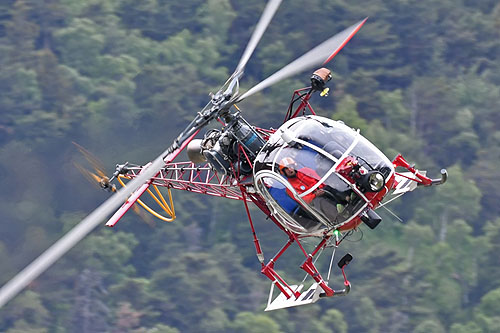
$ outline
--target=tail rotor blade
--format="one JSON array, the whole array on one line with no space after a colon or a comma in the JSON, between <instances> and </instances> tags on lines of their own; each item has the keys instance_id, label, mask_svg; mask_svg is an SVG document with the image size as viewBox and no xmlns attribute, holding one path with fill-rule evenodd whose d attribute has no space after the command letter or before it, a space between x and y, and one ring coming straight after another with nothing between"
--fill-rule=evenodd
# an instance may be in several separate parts
<instances>
[{"instance_id":1,"label":"tail rotor blade","mask_svg":"<svg viewBox=\"0 0 500 333\"><path fill-rule=\"evenodd\" d=\"M72 142L78 149L82 154L86 160L90 163L95 171L99 177L103 177L106 176L106 173L103 165L101 161L86 149L82 146L75 142Z\"/></svg>"},{"instance_id":2,"label":"tail rotor blade","mask_svg":"<svg viewBox=\"0 0 500 333\"><path fill-rule=\"evenodd\" d=\"M324 65L333 59L336 55L359 30L368 18L366 18L330 38L283 68L255 86L236 99L236 103L278 82L288 78L303 71L311 69L322 64Z\"/></svg>"},{"instance_id":3,"label":"tail rotor blade","mask_svg":"<svg viewBox=\"0 0 500 333\"><path fill-rule=\"evenodd\" d=\"M89 171L79 164L75 162L74 165L80 172L89 182L93 184L98 188L99 188L99 182L101 181L102 177L99 176L93 172Z\"/></svg>"},{"instance_id":4,"label":"tail rotor blade","mask_svg":"<svg viewBox=\"0 0 500 333\"><path fill-rule=\"evenodd\" d=\"M85 178L98 187L102 189L105 189L111 192L115 192L116 188L110 182L110 178L107 176L104 168L101 161L91 153L80 145L75 142L73 143L92 166L95 171L90 171L83 167L78 163L74 162L74 166L78 169Z\"/></svg>"},{"instance_id":5,"label":"tail rotor blade","mask_svg":"<svg viewBox=\"0 0 500 333\"><path fill-rule=\"evenodd\" d=\"M261 38L266 29L282 1L283 0L269 0L260 19L256 26L254 31L248 44L233 75L234 76L241 74L246 64L250 58Z\"/></svg>"},{"instance_id":6,"label":"tail rotor blade","mask_svg":"<svg viewBox=\"0 0 500 333\"><path fill-rule=\"evenodd\" d=\"M155 224L151 217L151 215L147 214L143 209L142 211L138 203L135 203L132 207L133 212L138 216L140 217L142 221L148 225L148 226L153 227L155 226Z\"/></svg>"}]
</instances>

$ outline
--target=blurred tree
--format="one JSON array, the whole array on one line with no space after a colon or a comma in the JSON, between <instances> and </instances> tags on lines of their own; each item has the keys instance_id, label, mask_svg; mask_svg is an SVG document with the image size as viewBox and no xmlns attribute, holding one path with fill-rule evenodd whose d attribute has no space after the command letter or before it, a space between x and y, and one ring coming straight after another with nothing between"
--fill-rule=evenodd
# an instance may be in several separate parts
<instances>
[{"instance_id":1,"label":"blurred tree","mask_svg":"<svg viewBox=\"0 0 500 333\"><path fill-rule=\"evenodd\" d=\"M279 40L274 43L267 45L259 50L259 52L256 57L260 60L262 76L266 78L281 68L284 64L284 60L291 58L291 53L286 47L286 42Z\"/></svg>"},{"instance_id":2,"label":"blurred tree","mask_svg":"<svg viewBox=\"0 0 500 333\"><path fill-rule=\"evenodd\" d=\"M36 23L39 27L39 35L36 43L37 49L53 49L53 32L56 30L65 26L67 15L65 9L60 0L24 0L30 7L30 20Z\"/></svg>"},{"instance_id":3,"label":"blurred tree","mask_svg":"<svg viewBox=\"0 0 500 333\"><path fill-rule=\"evenodd\" d=\"M452 162L461 161L465 164L476 156L477 152L480 148L479 138L474 129L473 124L474 115L470 109L460 109L456 114L453 120L456 125L456 131L450 139L446 148L454 152L453 158L448 159Z\"/></svg>"},{"instance_id":4,"label":"blurred tree","mask_svg":"<svg viewBox=\"0 0 500 333\"><path fill-rule=\"evenodd\" d=\"M11 10L13 3L14 5L15 0L7 0L9 1L4 1L0 3L0 38L3 38L6 34L6 23L12 18L11 14Z\"/></svg>"},{"instance_id":5,"label":"blurred tree","mask_svg":"<svg viewBox=\"0 0 500 333\"><path fill-rule=\"evenodd\" d=\"M229 281L225 272L212 254L197 252L187 252L180 255L162 259L160 268L155 270L152 274L152 287L157 291L153 303L155 307L154 310L159 312L168 319L167 324L182 329L187 329L195 323L199 323L206 314L206 308L212 308L231 309L229 298L231 294L227 288ZM182 295L182 297L175 297L174 295ZM203 307L198 306L203 303Z\"/></svg>"},{"instance_id":6,"label":"blurred tree","mask_svg":"<svg viewBox=\"0 0 500 333\"><path fill-rule=\"evenodd\" d=\"M142 312L133 309L131 303L125 302L127 303L120 303L117 310L115 315L116 317L115 323L113 326L112 332L118 332L116 333L127 332L139 332L140 330L145 331L139 328L140 319L143 314Z\"/></svg>"},{"instance_id":7,"label":"blurred tree","mask_svg":"<svg viewBox=\"0 0 500 333\"><path fill-rule=\"evenodd\" d=\"M64 116L64 106L74 99L75 94L72 90L70 84L64 76L60 75L57 58L49 49L45 49L39 52L39 62L37 68L37 78L43 98L42 103L42 108L53 112L62 117Z\"/></svg>"},{"instance_id":8,"label":"blurred tree","mask_svg":"<svg viewBox=\"0 0 500 333\"><path fill-rule=\"evenodd\" d=\"M12 66L0 72L0 104L2 108L4 116L0 122L0 128L3 134L0 138L5 142L13 135L29 135L21 125L25 122L29 120L33 113L40 112L42 100L42 95L37 80L35 71L24 69L19 66Z\"/></svg>"},{"instance_id":9,"label":"blurred tree","mask_svg":"<svg viewBox=\"0 0 500 333\"><path fill-rule=\"evenodd\" d=\"M349 326L349 328L355 331L372 332L379 332L380 325L382 324L383 318L377 309L375 304L369 297L365 296L360 298L358 306L354 310L356 321Z\"/></svg>"},{"instance_id":10,"label":"blurred tree","mask_svg":"<svg viewBox=\"0 0 500 333\"><path fill-rule=\"evenodd\" d=\"M244 333L277 333L281 332L279 326L276 322L265 315L261 314L255 314L248 312L240 312L235 318L232 324L233 331Z\"/></svg>"},{"instance_id":11,"label":"blurred tree","mask_svg":"<svg viewBox=\"0 0 500 333\"><path fill-rule=\"evenodd\" d=\"M380 88L380 84L370 71L360 68L353 72L346 81L343 90L354 96L357 103L357 110L360 116L368 120L374 119L381 113L378 105L379 101L377 98L377 92Z\"/></svg>"},{"instance_id":12,"label":"blurred tree","mask_svg":"<svg viewBox=\"0 0 500 333\"><path fill-rule=\"evenodd\" d=\"M398 89L391 92L387 91L381 91L377 92L381 114L377 117L382 123L385 129L408 133L410 126L410 112L404 105L402 90Z\"/></svg>"},{"instance_id":13,"label":"blurred tree","mask_svg":"<svg viewBox=\"0 0 500 333\"><path fill-rule=\"evenodd\" d=\"M343 96L337 104L336 109L332 117L334 120L338 120L342 121L352 128L359 129L362 131L366 130L368 128L368 124L365 119L361 118L357 110L357 104L356 100L352 96L347 94Z\"/></svg>"},{"instance_id":14,"label":"blurred tree","mask_svg":"<svg viewBox=\"0 0 500 333\"><path fill-rule=\"evenodd\" d=\"M500 289L498 288L493 290L492 290L482 297L481 301L474 314L475 321L481 328L485 332L495 332L498 328L499 323L500 325L500 317L498 311L497 311L500 300Z\"/></svg>"},{"instance_id":15,"label":"blurred tree","mask_svg":"<svg viewBox=\"0 0 500 333\"><path fill-rule=\"evenodd\" d=\"M16 63L21 63L28 68L33 67L34 63L34 53L36 44L36 40L39 34L40 27L35 23L30 20L30 12L32 8L32 3L27 0L16 0L13 5L10 12L12 16L11 20L6 23L6 37L9 47L7 56L11 64Z\"/></svg>"},{"instance_id":16,"label":"blurred tree","mask_svg":"<svg viewBox=\"0 0 500 333\"><path fill-rule=\"evenodd\" d=\"M452 87L452 93L461 107L470 110L473 115L472 121L476 133L481 140L481 143L491 145L490 138L500 127L500 120L495 116L500 96L500 88L498 85L488 81L485 75L481 75L477 74L477 67L472 67L469 71L457 78Z\"/></svg>"},{"instance_id":17,"label":"blurred tree","mask_svg":"<svg viewBox=\"0 0 500 333\"><path fill-rule=\"evenodd\" d=\"M160 324L158 324L153 328L147 331L147 333L178 333L181 332L177 329L166 325Z\"/></svg>"},{"instance_id":18,"label":"blurred tree","mask_svg":"<svg viewBox=\"0 0 500 333\"><path fill-rule=\"evenodd\" d=\"M31 290L27 290L13 300L4 308L0 314L0 329L15 333L27 332L34 333L43 333L47 332L46 326L47 328L50 318L50 314L44 306L42 302L39 294Z\"/></svg>"},{"instance_id":19,"label":"blurred tree","mask_svg":"<svg viewBox=\"0 0 500 333\"><path fill-rule=\"evenodd\" d=\"M447 144L452 136L456 133L457 125L449 120L455 118L456 110L456 100L451 91L451 87L446 77L435 78L433 77L423 77L414 80L413 84L410 88L410 99L412 119L412 127L417 138L425 138L427 144L423 147L424 151L429 155L440 165L446 166L449 159L453 160L453 156L450 148Z\"/></svg>"},{"instance_id":20,"label":"blurred tree","mask_svg":"<svg viewBox=\"0 0 500 333\"><path fill-rule=\"evenodd\" d=\"M45 328L38 328L34 327L26 322L25 320L21 319L15 322L13 327L6 331L6 333L46 333L49 331Z\"/></svg>"},{"instance_id":21,"label":"blurred tree","mask_svg":"<svg viewBox=\"0 0 500 333\"><path fill-rule=\"evenodd\" d=\"M478 289L475 295L480 297L492 290L497 290L500 286L500 258L498 254L500 250L500 244L498 240L500 236L500 217L495 220L487 223L486 224L483 229L484 234L477 241L485 247L485 251L478 261L478 265L480 269L478 272ZM490 298L494 298L495 292Z\"/></svg>"},{"instance_id":22,"label":"blurred tree","mask_svg":"<svg viewBox=\"0 0 500 333\"><path fill-rule=\"evenodd\" d=\"M200 326L196 329L200 332L207 333L216 333L229 332L231 323L228 317L224 311L220 309L216 308L214 309L209 309L207 313L206 312L206 317L202 319L198 326Z\"/></svg>"},{"instance_id":23,"label":"blurred tree","mask_svg":"<svg viewBox=\"0 0 500 333\"><path fill-rule=\"evenodd\" d=\"M60 56L63 63L79 71L79 73L88 76L97 74L93 70L98 64L98 60L104 45L105 40L98 26L91 20L87 18L74 18L66 28L58 29L54 34L55 50Z\"/></svg>"},{"instance_id":24,"label":"blurred tree","mask_svg":"<svg viewBox=\"0 0 500 333\"><path fill-rule=\"evenodd\" d=\"M500 306L500 287L489 292L484 296L481 298L481 302L478 308L478 309L483 315L490 316L497 316L499 315L498 310Z\"/></svg>"},{"instance_id":25,"label":"blurred tree","mask_svg":"<svg viewBox=\"0 0 500 333\"><path fill-rule=\"evenodd\" d=\"M88 0L78 3L74 0L63 0L72 8L71 13L77 17L83 16L90 18L100 26L108 28L114 26L119 23L120 19L118 16L119 12L119 8L121 1L111 0ZM105 34L109 33L106 30Z\"/></svg>"},{"instance_id":26,"label":"blurred tree","mask_svg":"<svg viewBox=\"0 0 500 333\"><path fill-rule=\"evenodd\" d=\"M391 2L392 16L390 20L392 24L392 28L398 36L401 44L398 50L398 55L401 59L405 59L405 63L412 64L409 75L414 76L418 76L437 70L442 71L448 69L443 55L446 42L443 37L443 29L441 25L442 18L455 8L453 1L443 1L436 3L428 0L416 2L412 1Z\"/></svg>"},{"instance_id":27,"label":"blurred tree","mask_svg":"<svg viewBox=\"0 0 500 333\"><path fill-rule=\"evenodd\" d=\"M84 333L105 332L109 330L109 323L108 318L110 310L103 301L105 291L100 273L85 268L78 276L74 297L73 312L70 325L72 332Z\"/></svg>"},{"instance_id":28,"label":"blurred tree","mask_svg":"<svg viewBox=\"0 0 500 333\"><path fill-rule=\"evenodd\" d=\"M404 227L404 233L403 238L408 246L408 253L407 260L409 266L416 266L421 263L421 257L422 259L426 248L430 247L435 242L435 238L432 237L433 233L432 228L428 225L423 225L415 222L415 221L411 221ZM419 260L416 262L413 260Z\"/></svg>"},{"instance_id":29,"label":"blurred tree","mask_svg":"<svg viewBox=\"0 0 500 333\"><path fill-rule=\"evenodd\" d=\"M445 333L446 331L445 329L439 321L430 319L428 320L422 321L422 322L418 324L412 332L415 333Z\"/></svg>"},{"instance_id":30,"label":"blurred tree","mask_svg":"<svg viewBox=\"0 0 500 333\"><path fill-rule=\"evenodd\" d=\"M496 164L499 160L500 156L500 148L494 146L480 150L477 154L477 158L471 166L470 171L471 175L478 187L484 195L481 198L481 206L482 210L481 215L481 219L478 219L476 226L482 226L488 220L497 218L500 214L500 208L498 205L499 194L496 190L500 184L500 171Z\"/></svg>"},{"instance_id":31,"label":"blurred tree","mask_svg":"<svg viewBox=\"0 0 500 333\"><path fill-rule=\"evenodd\" d=\"M74 261L79 262L81 266L94 271L100 272L100 278L107 280L112 280L115 284L135 272L134 267L128 263L135 247L138 243L134 235L130 233L120 232L115 232L110 234L104 233L89 236L77 247L79 251L73 251L70 255Z\"/></svg>"},{"instance_id":32,"label":"blurred tree","mask_svg":"<svg viewBox=\"0 0 500 333\"><path fill-rule=\"evenodd\" d=\"M452 266L451 277L459 283L461 288L461 299L462 309L467 307L471 304L470 296L471 292L478 286L478 275L482 268L480 261L483 256L485 246L483 242L474 235L472 227L468 225L465 221L458 219L451 223L447 237L450 255L450 262Z\"/></svg>"},{"instance_id":33,"label":"blurred tree","mask_svg":"<svg viewBox=\"0 0 500 333\"><path fill-rule=\"evenodd\" d=\"M129 29L139 29L145 37L160 41L187 28L193 29L195 31L200 31L200 26L199 17L195 15L197 9L201 6L203 2L199 0L179 3L173 3L166 1L144 1L139 4L132 0L122 1L119 8L119 12L122 20Z\"/></svg>"},{"instance_id":34,"label":"blurred tree","mask_svg":"<svg viewBox=\"0 0 500 333\"><path fill-rule=\"evenodd\" d=\"M466 324L464 324L454 323L450 328L449 332L452 333L480 333L484 332L477 324L471 321Z\"/></svg>"},{"instance_id":35,"label":"blurred tree","mask_svg":"<svg viewBox=\"0 0 500 333\"><path fill-rule=\"evenodd\" d=\"M109 291L110 295L114 302L117 302L116 305L125 304L133 304L137 308L143 309L147 309L147 303L151 300L152 296L151 291L150 280L145 278L133 277L128 277L117 281L113 281L113 284L109 286ZM141 316L145 314L144 312Z\"/></svg>"},{"instance_id":36,"label":"blurred tree","mask_svg":"<svg viewBox=\"0 0 500 333\"><path fill-rule=\"evenodd\" d=\"M332 333L348 333L348 323L346 322L342 312L336 309L329 309L321 316L321 321L324 325L330 329Z\"/></svg>"},{"instance_id":37,"label":"blurred tree","mask_svg":"<svg viewBox=\"0 0 500 333\"><path fill-rule=\"evenodd\" d=\"M226 43L227 35L232 23L236 16L235 12L232 8L230 0L209 0L204 3L200 3L199 7L196 11L196 18L197 24L201 24L203 33L207 37L211 37L214 41L214 43L223 47Z\"/></svg>"},{"instance_id":38,"label":"blurred tree","mask_svg":"<svg viewBox=\"0 0 500 333\"><path fill-rule=\"evenodd\" d=\"M278 324L280 325L281 331L289 332L322 332L329 333L333 330L321 320L321 307L317 304L312 304L307 306L301 307L291 308L284 311L289 311L289 316L287 319L283 318L283 320L275 319Z\"/></svg>"},{"instance_id":39,"label":"blurred tree","mask_svg":"<svg viewBox=\"0 0 500 333\"><path fill-rule=\"evenodd\" d=\"M2 284L14 275L15 271L13 266L12 268L12 262L10 259L10 254L7 248L2 241L1 243L0 241L0 262L4 263L3 264L2 266L2 270L0 273L0 284Z\"/></svg>"},{"instance_id":40,"label":"blurred tree","mask_svg":"<svg viewBox=\"0 0 500 333\"><path fill-rule=\"evenodd\" d=\"M453 6L447 15L443 16L442 29L447 46L444 54L447 62L454 64L457 67L468 67L479 64L482 68L487 68L493 65L491 60L496 58L498 54L500 33L495 27L491 16L470 7L458 6Z\"/></svg>"},{"instance_id":41,"label":"blurred tree","mask_svg":"<svg viewBox=\"0 0 500 333\"><path fill-rule=\"evenodd\" d=\"M147 37L152 37L153 33L160 34L166 34L159 29L154 28L156 15L155 12L158 12L157 1L150 0L141 2L139 4L132 0L131 0L121 2L121 6L119 8L119 13L122 20L128 29L140 29L143 35ZM164 21L167 21L166 16Z\"/></svg>"},{"instance_id":42,"label":"blurred tree","mask_svg":"<svg viewBox=\"0 0 500 333\"><path fill-rule=\"evenodd\" d=\"M448 169L450 178L446 186L438 187L428 197L428 205L425 210L419 207L416 210L415 219L422 224L427 224L431 221L435 235L437 240L445 242L448 229L448 223L456 219L462 219L468 222L473 222L478 215L480 207L479 203L481 198L481 193L473 181L466 178L462 170L459 166L454 166Z\"/></svg>"}]
</instances>

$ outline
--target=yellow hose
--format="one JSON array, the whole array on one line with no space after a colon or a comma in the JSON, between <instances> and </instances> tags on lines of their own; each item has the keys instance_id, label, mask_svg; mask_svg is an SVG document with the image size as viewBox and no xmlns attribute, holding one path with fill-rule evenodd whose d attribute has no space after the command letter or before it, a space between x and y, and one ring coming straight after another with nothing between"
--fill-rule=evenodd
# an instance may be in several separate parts
<instances>
[{"instance_id":1,"label":"yellow hose","mask_svg":"<svg viewBox=\"0 0 500 333\"><path fill-rule=\"evenodd\" d=\"M161 193L156 185L153 186L157 193L158 197L148 188L147 191L151 196L157 203L165 212L169 217L164 216L158 213L152 209L141 200L137 198L137 202L147 211L154 216L161 220L166 222L170 222L174 221L176 217L175 215L175 211L173 203L173 200L170 187L167 189L169 198L170 206L169 206ZM120 174L117 179L122 186L126 188L126 184L123 182L122 178L128 178Z\"/></svg>"}]
</instances>

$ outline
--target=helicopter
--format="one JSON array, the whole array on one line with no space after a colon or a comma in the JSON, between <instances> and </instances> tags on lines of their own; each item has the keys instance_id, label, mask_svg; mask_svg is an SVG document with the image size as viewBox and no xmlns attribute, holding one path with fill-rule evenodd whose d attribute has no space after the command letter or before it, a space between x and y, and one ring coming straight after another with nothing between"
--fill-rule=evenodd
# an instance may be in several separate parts
<instances>
[{"instance_id":1,"label":"helicopter","mask_svg":"<svg viewBox=\"0 0 500 333\"><path fill-rule=\"evenodd\" d=\"M282 0L269 0L234 72L167 149L153 161L145 164L122 163L117 165L113 174L109 177L99 171L90 177L112 196L0 289L0 308L109 216L105 226L114 227L127 211L139 204L156 217L164 221L172 221L176 219L171 190L179 190L242 201L247 215L261 272L272 281L266 311L314 303L323 298L347 295L352 289L344 270L354 257L348 253L337 262L344 280L342 289L333 289L329 282L335 251L347 237L363 223L373 230L382 221L376 210L415 188L443 184L447 179L447 171L442 169L440 178L433 179L407 162L401 154L390 160L357 130L339 121L317 115L310 103L312 96L328 97L331 72L325 67L361 28L368 18L363 19L330 38L244 93L239 92L240 82L246 65ZM260 128L249 123L237 104L245 99L282 80L320 66L310 77L310 85L294 91L283 122L277 129ZM250 212L250 204L257 206L287 237L287 241L276 254L266 261ZM313 282L310 286L289 284L274 268L278 260L294 242L305 257L300 267ZM329 268L326 275L321 275L314 261L326 249L333 249ZM165 213L160 214L140 199L147 191ZM318 243L312 251L307 251L303 244L306 239ZM180 162L174 160L185 150L190 161ZM222 126L202 132L207 125L218 121ZM167 199L158 189L163 187L167 189ZM117 190L116 182L123 187Z\"/></svg>"}]
</instances>

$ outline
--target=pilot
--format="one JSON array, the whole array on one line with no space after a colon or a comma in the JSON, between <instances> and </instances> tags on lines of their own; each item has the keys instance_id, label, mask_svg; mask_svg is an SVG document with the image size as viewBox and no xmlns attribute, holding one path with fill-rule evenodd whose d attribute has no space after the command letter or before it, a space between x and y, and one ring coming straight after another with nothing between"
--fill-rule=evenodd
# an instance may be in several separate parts
<instances>
[{"instance_id":1,"label":"pilot","mask_svg":"<svg viewBox=\"0 0 500 333\"><path fill-rule=\"evenodd\" d=\"M299 169L297 164L293 158L289 157L284 157L279 163L279 169L281 174L286 177L288 181L296 191L300 195L315 185L322 178L312 169L307 167L303 167ZM328 219L334 221L338 214L336 203L330 200L325 197L324 184L320 184L313 192L301 197L306 203L325 214ZM287 192L290 197L293 197L292 193L287 188Z\"/></svg>"}]
</instances>

